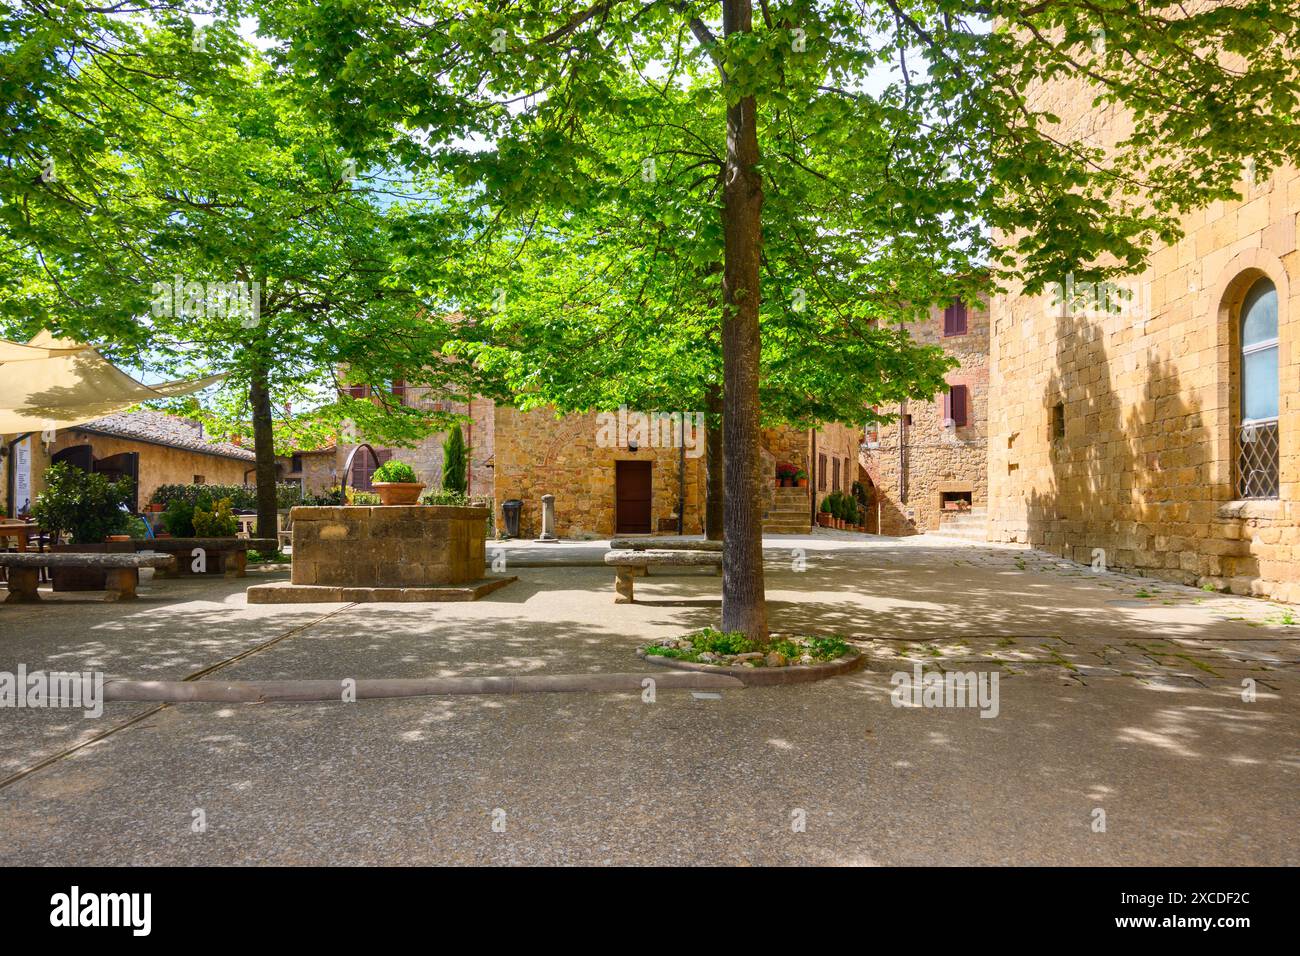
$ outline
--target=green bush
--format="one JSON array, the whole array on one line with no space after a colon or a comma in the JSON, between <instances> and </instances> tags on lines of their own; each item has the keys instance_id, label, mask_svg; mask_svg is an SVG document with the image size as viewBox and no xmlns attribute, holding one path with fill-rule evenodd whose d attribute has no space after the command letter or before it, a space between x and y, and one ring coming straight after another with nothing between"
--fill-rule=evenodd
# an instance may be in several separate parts
<instances>
[{"instance_id":1,"label":"green bush","mask_svg":"<svg viewBox=\"0 0 1300 956\"><path fill-rule=\"evenodd\" d=\"M60 537L66 532L71 543L82 544L102 543L108 535L124 533L128 525L129 514L124 509L133 492L132 479L123 478L113 483L103 474L86 472L65 462L59 462L47 469L44 475L46 487L33 504L32 514L42 528Z\"/></svg>"},{"instance_id":2,"label":"green bush","mask_svg":"<svg viewBox=\"0 0 1300 956\"><path fill-rule=\"evenodd\" d=\"M380 505L381 501L379 495L375 492L365 491L348 491L348 503L357 506Z\"/></svg>"},{"instance_id":3,"label":"green bush","mask_svg":"<svg viewBox=\"0 0 1300 956\"><path fill-rule=\"evenodd\" d=\"M709 627L686 637L692 643L695 653L710 652L721 655L731 655L752 652L758 648L741 631L725 632Z\"/></svg>"},{"instance_id":4,"label":"green bush","mask_svg":"<svg viewBox=\"0 0 1300 956\"><path fill-rule=\"evenodd\" d=\"M209 509L195 505L192 520L195 537L234 537L238 530L238 522L232 513L230 499L224 498L217 502L215 508Z\"/></svg>"},{"instance_id":5,"label":"green bush","mask_svg":"<svg viewBox=\"0 0 1300 956\"><path fill-rule=\"evenodd\" d=\"M341 506L347 503L342 487L336 486L320 494L304 494L299 504L306 506Z\"/></svg>"},{"instance_id":6,"label":"green bush","mask_svg":"<svg viewBox=\"0 0 1300 956\"><path fill-rule=\"evenodd\" d=\"M834 513L832 501L830 496L826 496L821 503L819 510L822 513L833 515Z\"/></svg>"},{"instance_id":7,"label":"green bush","mask_svg":"<svg viewBox=\"0 0 1300 956\"><path fill-rule=\"evenodd\" d=\"M418 483L418 478L414 470L409 464L394 459L381 464L373 474L372 481L383 483Z\"/></svg>"},{"instance_id":8,"label":"green bush","mask_svg":"<svg viewBox=\"0 0 1300 956\"><path fill-rule=\"evenodd\" d=\"M194 506L203 496L211 500L230 499L232 510L251 511L257 509L257 494L254 485L170 484L159 486L152 495L150 502L169 506L173 501L182 500ZM283 510L305 503L300 484L296 482L279 482L276 486L277 509Z\"/></svg>"},{"instance_id":9,"label":"green bush","mask_svg":"<svg viewBox=\"0 0 1300 956\"><path fill-rule=\"evenodd\" d=\"M167 532L174 537L195 537L194 520L196 504L178 496L170 502L163 514L162 522ZM201 500L205 508L210 508L211 504L209 497L205 495Z\"/></svg>"}]
</instances>

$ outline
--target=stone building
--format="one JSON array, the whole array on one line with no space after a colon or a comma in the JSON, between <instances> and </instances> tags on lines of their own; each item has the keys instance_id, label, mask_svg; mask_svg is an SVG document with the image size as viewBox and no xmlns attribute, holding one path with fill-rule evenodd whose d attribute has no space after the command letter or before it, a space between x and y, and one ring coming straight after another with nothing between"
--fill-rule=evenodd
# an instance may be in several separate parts
<instances>
[{"instance_id":1,"label":"stone building","mask_svg":"<svg viewBox=\"0 0 1300 956\"><path fill-rule=\"evenodd\" d=\"M1014 290L993 300L989 470L990 539L1031 544L1085 563L1135 570L1174 581L1300 601L1300 509L1300 280L1296 217L1300 212L1300 171L1285 167L1264 179L1245 166L1239 200L1219 201L1185 218L1183 241L1154 249L1142 274L1110 286L1083 288L1064 275L1050 295L1029 297ZM1035 101L1061 116L1062 135L1108 147L1127 134L1130 125L1121 115L1088 111L1091 97L1060 83L1034 91Z\"/></svg>"},{"instance_id":2,"label":"stone building","mask_svg":"<svg viewBox=\"0 0 1300 956\"><path fill-rule=\"evenodd\" d=\"M968 305L957 301L946 308L932 307L928 320L913 323L908 331L918 343L938 345L961 364L946 375L950 390L929 401L910 401L886 410L896 415L896 421L868 429L858 459L868 487L868 530L893 536L932 532L983 539L988 495L987 462L989 432L989 366L990 326L987 302Z\"/></svg>"},{"instance_id":3,"label":"stone building","mask_svg":"<svg viewBox=\"0 0 1300 956\"><path fill-rule=\"evenodd\" d=\"M155 411L137 411L107 416L75 427L55 431L52 442L44 443L39 435L30 436L23 451L23 466L28 472L13 482L15 488L30 489L29 502L44 489L44 472L53 462L66 460L84 470L102 472L114 478L130 475L136 482L136 510L145 506L159 485L199 483L235 485L253 481L254 455L251 449L207 437L200 423ZM23 500L11 503L15 512L23 512Z\"/></svg>"}]
</instances>

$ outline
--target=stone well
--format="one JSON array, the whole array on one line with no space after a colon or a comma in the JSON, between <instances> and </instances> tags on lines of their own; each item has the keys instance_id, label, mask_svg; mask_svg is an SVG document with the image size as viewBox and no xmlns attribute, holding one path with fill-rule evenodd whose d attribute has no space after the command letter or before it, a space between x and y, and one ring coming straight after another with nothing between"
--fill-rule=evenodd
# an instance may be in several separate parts
<instances>
[{"instance_id":1,"label":"stone well","mask_svg":"<svg viewBox=\"0 0 1300 956\"><path fill-rule=\"evenodd\" d=\"M292 585L408 588L463 584L484 578L487 507L388 506L297 507L292 510Z\"/></svg>"}]
</instances>

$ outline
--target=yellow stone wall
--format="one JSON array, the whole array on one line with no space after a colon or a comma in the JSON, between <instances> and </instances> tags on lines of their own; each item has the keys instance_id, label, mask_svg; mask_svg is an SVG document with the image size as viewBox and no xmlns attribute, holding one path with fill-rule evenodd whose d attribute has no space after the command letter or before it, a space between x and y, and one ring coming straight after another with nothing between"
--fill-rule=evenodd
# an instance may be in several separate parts
<instances>
[{"instance_id":1,"label":"yellow stone wall","mask_svg":"<svg viewBox=\"0 0 1300 956\"><path fill-rule=\"evenodd\" d=\"M1183 241L1154 249L1144 272L1126 283L1137 295L1118 316L1093 307L1071 310L1014 291L993 299L989 472L991 539L1028 543L1083 562L1102 561L1111 568L1140 570L1160 578L1294 601L1300 599L1300 509L1300 254L1297 250L1300 171L1285 167L1266 178L1243 176L1241 200L1218 202L1185 218ZM1236 335L1241 299L1254 280L1271 278L1279 294L1280 498L1235 503L1234 460L1238 416ZM1035 98L1062 117L1062 134L1108 146L1127 131L1123 117L1082 111L1089 99L1075 87L1059 84L1036 91ZM1053 441L1050 420L1057 402L1064 408L1065 437Z\"/></svg>"}]
</instances>

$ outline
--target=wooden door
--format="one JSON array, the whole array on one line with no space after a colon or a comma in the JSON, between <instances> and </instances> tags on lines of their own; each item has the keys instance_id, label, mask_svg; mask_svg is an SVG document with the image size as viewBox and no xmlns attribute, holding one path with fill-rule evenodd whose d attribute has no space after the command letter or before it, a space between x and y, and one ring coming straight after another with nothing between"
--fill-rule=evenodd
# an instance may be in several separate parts
<instances>
[{"instance_id":1,"label":"wooden door","mask_svg":"<svg viewBox=\"0 0 1300 956\"><path fill-rule=\"evenodd\" d=\"M647 461L616 461L616 502L615 529L618 534L651 533L651 463Z\"/></svg>"}]
</instances>

